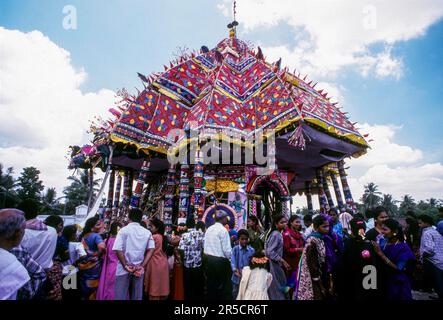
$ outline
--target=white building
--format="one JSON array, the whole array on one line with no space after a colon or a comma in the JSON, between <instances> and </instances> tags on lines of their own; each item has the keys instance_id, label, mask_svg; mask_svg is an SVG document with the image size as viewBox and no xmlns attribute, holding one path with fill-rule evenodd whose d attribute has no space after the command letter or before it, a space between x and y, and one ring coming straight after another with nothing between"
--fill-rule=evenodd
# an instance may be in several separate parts
<instances>
[{"instance_id":1,"label":"white building","mask_svg":"<svg viewBox=\"0 0 443 320\"><path fill-rule=\"evenodd\" d=\"M87 216L88 210L88 209L87 205L80 205L78 206L77 206L75 211L75 215L60 215L60 217L64 220L64 224L65 226L75 224L79 224L77 225L83 226ZM36 218L42 221L43 221L50 215L40 215Z\"/></svg>"}]
</instances>

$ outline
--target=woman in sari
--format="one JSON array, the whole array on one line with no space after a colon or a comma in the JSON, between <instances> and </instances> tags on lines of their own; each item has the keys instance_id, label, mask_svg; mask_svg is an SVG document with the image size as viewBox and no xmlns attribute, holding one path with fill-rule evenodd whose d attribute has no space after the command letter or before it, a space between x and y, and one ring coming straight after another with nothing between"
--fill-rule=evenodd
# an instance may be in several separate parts
<instances>
[{"instance_id":1,"label":"woman in sari","mask_svg":"<svg viewBox=\"0 0 443 320\"><path fill-rule=\"evenodd\" d=\"M118 232L122 225L118 222L113 222L110 228L109 237L105 241L106 249L106 253L104 257L103 262L97 294L97 300L114 300L115 291L116 271L118 263L118 258L116 254L112 249Z\"/></svg>"},{"instance_id":2,"label":"woman in sari","mask_svg":"<svg viewBox=\"0 0 443 320\"><path fill-rule=\"evenodd\" d=\"M329 221L325 215L318 215L313 220L313 224L314 232L311 233L308 238L300 262L296 289L295 294L295 300L323 300L328 297L329 281L329 275L326 271L326 251L325 244L323 240L328 233L330 228Z\"/></svg>"},{"instance_id":3,"label":"woman in sari","mask_svg":"<svg viewBox=\"0 0 443 320\"><path fill-rule=\"evenodd\" d=\"M185 224L181 224L176 228L177 234L173 233L173 234L170 238L170 249L172 252L173 262L171 274L171 293L170 298L173 300L185 300L184 289L184 268L182 259L178 250L179 244L181 240L182 236L187 230L187 229Z\"/></svg>"},{"instance_id":4,"label":"woman in sari","mask_svg":"<svg viewBox=\"0 0 443 320\"><path fill-rule=\"evenodd\" d=\"M415 257L412 251L404 240L405 239L401 225L395 219L388 219L383 223L382 228L383 238L381 238L379 243L372 241L375 251L384 263L383 274L383 278L386 285L386 298L392 300L412 300L410 275L415 267Z\"/></svg>"},{"instance_id":5,"label":"woman in sari","mask_svg":"<svg viewBox=\"0 0 443 320\"><path fill-rule=\"evenodd\" d=\"M106 246L102 238L99 233L102 228L102 223L97 216L87 220L82 234L81 235L81 240L87 255L78 263L79 275L79 282L83 300L95 300L100 276L101 266L101 258L106 251Z\"/></svg>"},{"instance_id":6,"label":"woman in sari","mask_svg":"<svg viewBox=\"0 0 443 320\"><path fill-rule=\"evenodd\" d=\"M152 233L155 244L154 252L146 267L145 278L145 291L149 296L149 300L165 300L168 296L170 292L169 281L169 270L168 259L166 253L167 241L164 235L165 231L165 226L163 222L156 218L152 218L148 224L149 228Z\"/></svg>"},{"instance_id":7,"label":"woman in sari","mask_svg":"<svg viewBox=\"0 0 443 320\"><path fill-rule=\"evenodd\" d=\"M264 246L262 238L263 231L261 227L260 226L258 218L255 216L249 216L247 220L247 230L249 234L250 244L252 248L254 248L255 252L259 252L263 251Z\"/></svg>"},{"instance_id":8,"label":"woman in sari","mask_svg":"<svg viewBox=\"0 0 443 320\"><path fill-rule=\"evenodd\" d=\"M332 226L336 226L338 224L334 224L334 218L330 215L325 215L325 217L329 223L329 233L324 235L323 240L325 245L326 263L326 267L325 271L329 276L329 283L328 287L331 298L336 297L343 294L343 290L342 285L344 281L343 268L342 262L343 244L342 238L334 231Z\"/></svg>"},{"instance_id":9,"label":"woman in sari","mask_svg":"<svg viewBox=\"0 0 443 320\"><path fill-rule=\"evenodd\" d=\"M290 268L289 270L286 270L286 274L288 285L291 289L290 292L290 296L292 296L295 285L295 281L297 272L297 269L304 246L304 240L301 231L302 226L300 217L294 215L289 218L288 225L283 234L284 249L283 258L289 264Z\"/></svg>"},{"instance_id":10,"label":"woman in sari","mask_svg":"<svg viewBox=\"0 0 443 320\"><path fill-rule=\"evenodd\" d=\"M366 222L362 219L355 218L350 221L349 228L352 232L346 240L345 238L345 247L343 255L343 271L346 277L346 281L343 282L343 294L340 298L346 301L352 300L357 301L363 301L380 299L380 285L369 290L363 286L364 280L367 276L368 272L363 272L367 266L377 266L377 256L370 241L365 239ZM379 283L380 279L377 279L377 283Z\"/></svg>"},{"instance_id":11,"label":"woman in sari","mask_svg":"<svg viewBox=\"0 0 443 320\"><path fill-rule=\"evenodd\" d=\"M283 215L278 215L273 218L272 227L268 234L265 245L265 253L270 262L270 272L272 275L272 283L268 290L270 300L286 300L287 298L288 287L286 285L286 279L285 270L289 270L290 268L289 264L283 259L283 239L282 232L287 224L287 218Z\"/></svg>"},{"instance_id":12,"label":"woman in sari","mask_svg":"<svg viewBox=\"0 0 443 320\"><path fill-rule=\"evenodd\" d=\"M421 233L417 217L413 211L408 211L406 214L406 226L404 231L407 245L408 244L416 258L417 263L415 271L413 275L412 282L412 286L413 290L427 289L426 288L424 273L424 266L420 258L420 253Z\"/></svg>"},{"instance_id":13,"label":"woman in sari","mask_svg":"<svg viewBox=\"0 0 443 320\"><path fill-rule=\"evenodd\" d=\"M64 238L63 238L61 234L63 230L64 224L64 220L59 216L55 215L51 215L45 219L44 223L48 226L52 227L56 230L57 234L57 240L56 249L53 258L53 265L47 273L48 280L51 284L53 288L48 299L53 300L62 300L62 275L63 263L69 258L67 253L68 249L68 245Z\"/></svg>"}]
</instances>

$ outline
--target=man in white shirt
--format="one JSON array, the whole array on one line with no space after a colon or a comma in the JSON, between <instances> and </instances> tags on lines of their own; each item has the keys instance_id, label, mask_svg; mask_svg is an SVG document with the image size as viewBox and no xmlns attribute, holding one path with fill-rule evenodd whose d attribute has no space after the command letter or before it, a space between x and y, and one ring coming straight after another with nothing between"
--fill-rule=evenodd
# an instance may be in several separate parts
<instances>
[{"instance_id":1,"label":"man in white shirt","mask_svg":"<svg viewBox=\"0 0 443 320\"><path fill-rule=\"evenodd\" d=\"M143 215L140 209L132 209L128 214L129 224L121 229L118 233L112 249L116 252L119 262L116 271L115 296L115 300L126 300L128 296L128 292L130 285L132 289L130 297L131 300L142 300L143 292L143 280L144 271L153 253L155 246L154 240L150 231L142 227L140 224Z\"/></svg>"},{"instance_id":2,"label":"man in white shirt","mask_svg":"<svg viewBox=\"0 0 443 320\"><path fill-rule=\"evenodd\" d=\"M41 221L36 218L38 214L38 207L34 200L25 200L21 203L20 208L25 214L26 222L25 233L23 238L21 244L28 251L31 256L43 269L48 270L53 266L53 257L55 252L57 240L57 231L52 227L46 225Z\"/></svg>"},{"instance_id":3,"label":"man in white shirt","mask_svg":"<svg viewBox=\"0 0 443 320\"><path fill-rule=\"evenodd\" d=\"M232 271L230 263L231 251L232 249L228 230L223 226L227 224L227 214L219 209L216 213L215 223L206 230L204 242L204 252L206 260L207 293L209 300L232 300L232 283L231 281Z\"/></svg>"},{"instance_id":4,"label":"man in white shirt","mask_svg":"<svg viewBox=\"0 0 443 320\"><path fill-rule=\"evenodd\" d=\"M30 280L29 274L25 268L9 250L19 245L23 237L25 224L24 214L20 210L12 209L4 209L0 211L0 300L16 300L17 292L23 286Z\"/></svg>"}]
</instances>

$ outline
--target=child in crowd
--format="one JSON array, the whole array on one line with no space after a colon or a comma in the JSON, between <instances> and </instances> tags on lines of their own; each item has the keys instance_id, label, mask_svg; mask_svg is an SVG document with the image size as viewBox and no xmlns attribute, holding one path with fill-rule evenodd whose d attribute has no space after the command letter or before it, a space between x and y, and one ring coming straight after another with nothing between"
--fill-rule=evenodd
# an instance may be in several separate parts
<instances>
[{"instance_id":1,"label":"child in crowd","mask_svg":"<svg viewBox=\"0 0 443 320\"><path fill-rule=\"evenodd\" d=\"M64 300L80 300L80 291L78 287L78 273L77 262L82 258L86 257L86 252L82 243L78 241L78 229L76 225L69 225L64 227L62 235L68 241L69 255L69 259L64 265L62 274L63 276L64 282L70 285L70 288L66 288L63 285L62 295ZM68 277L71 279L66 279Z\"/></svg>"},{"instance_id":2,"label":"child in crowd","mask_svg":"<svg viewBox=\"0 0 443 320\"><path fill-rule=\"evenodd\" d=\"M232 251L231 258L231 265L233 273L232 277L233 289L233 297L237 297L240 281L242 277L242 269L249 265L250 259L253 255L255 251L249 244L249 234L247 230L242 229L238 231L239 244L235 246Z\"/></svg>"},{"instance_id":3,"label":"child in crowd","mask_svg":"<svg viewBox=\"0 0 443 320\"><path fill-rule=\"evenodd\" d=\"M251 257L250 266L243 267L242 273L237 300L269 300L268 289L272 282L272 275L269 271L270 269L269 265L269 261L262 251L256 253Z\"/></svg>"},{"instance_id":4,"label":"child in crowd","mask_svg":"<svg viewBox=\"0 0 443 320\"><path fill-rule=\"evenodd\" d=\"M63 269L65 270L70 269L74 271L76 262L82 257L86 256L86 252L82 243L78 241L77 232L77 225L69 225L64 228L63 233L63 237L68 241L69 245L68 244L69 252L69 264Z\"/></svg>"}]
</instances>

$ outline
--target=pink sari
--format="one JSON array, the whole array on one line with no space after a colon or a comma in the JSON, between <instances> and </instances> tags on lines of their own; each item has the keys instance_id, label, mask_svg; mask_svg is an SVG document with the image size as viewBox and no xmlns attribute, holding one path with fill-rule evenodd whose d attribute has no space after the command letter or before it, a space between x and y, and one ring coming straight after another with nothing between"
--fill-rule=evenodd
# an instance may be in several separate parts
<instances>
[{"instance_id":1,"label":"pink sari","mask_svg":"<svg viewBox=\"0 0 443 320\"><path fill-rule=\"evenodd\" d=\"M106 245L106 254L104 258L100 278L96 300L114 300L115 289L116 271L117 266L118 262L118 258L116 254L112 249L115 241L115 237L111 237L105 241Z\"/></svg>"}]
</instances>

